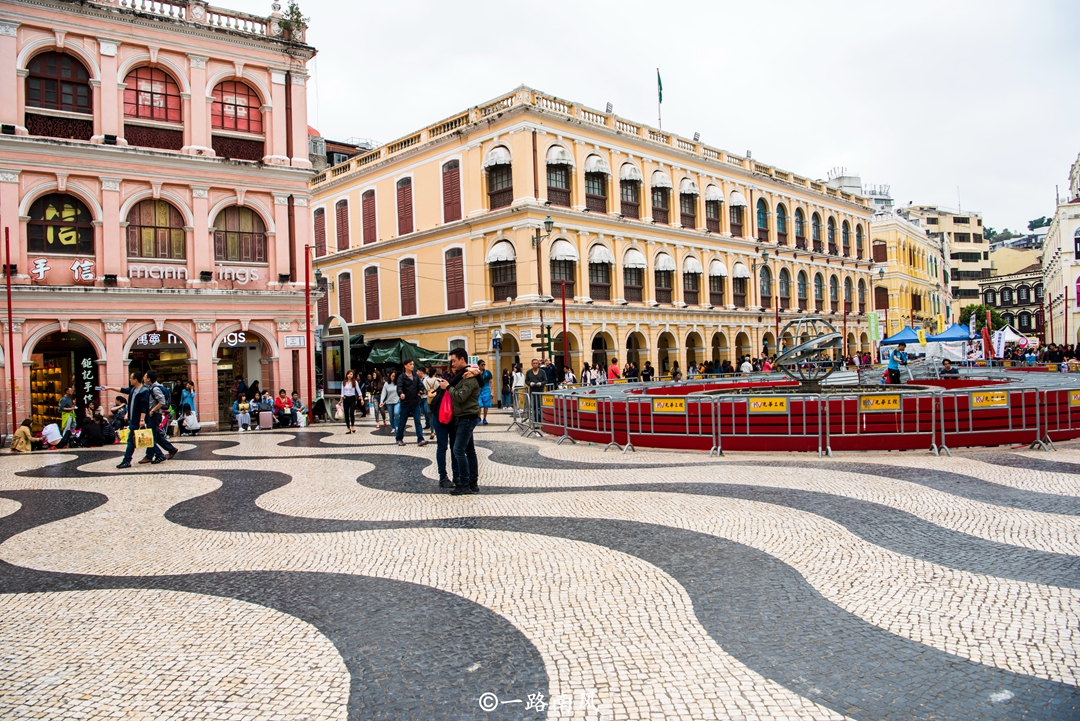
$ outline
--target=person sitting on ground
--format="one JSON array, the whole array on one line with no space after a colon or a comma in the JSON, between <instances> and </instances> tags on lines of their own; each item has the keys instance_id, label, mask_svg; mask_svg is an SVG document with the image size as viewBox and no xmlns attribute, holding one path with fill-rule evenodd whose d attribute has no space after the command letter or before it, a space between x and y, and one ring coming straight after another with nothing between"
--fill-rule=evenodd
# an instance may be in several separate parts
<instances>
[{"instance_id":1,"label":"person sitting on ground","mask_svg":"<svg viewBox=\"0 0 1080 721\"><path fill-rule=\"evenodd\" d=\"M32 420L28 418L23 420L13 436L11 441L10 452L15 453L32 452L30 451L40 450L43 446L42 440L33 437L31 430L32 426Z\"/></svg>"},{"instance_id":2,"label":"person sitting on ground","mask_svg":"<svg viewBox=\"0 0 1080 721\"><path fill-rule=\"evenodd\" d=\"M90 448L104 447L107 443L102 426L104 420L99 414L92 418L90 417L85 418L80 428L80 433L78 439L78 446Z\"/></svg>"},{"instance_id":3,"label":"person sitting on ground","mask_svg":"<svg viewBox=\"0 0 1080 721\"><path fill-rule=\"evenodd\" d=\"M109 410L112 417L112 425L115 431L125 427L127 423L127 398L124 396L116 396L114 404Z\"/></svg>"},{"instance_id":4,"label":"person sitting on ground","mask_svg":"<svg viewBox=\"0 0 1080 721\"><path fill-rule=\"evenodd\" d=\"M182 404L180 414L177 421L180 436L193 436L197 434L201 428L201 424L198 419L196 414L188 403Z\"/></svg>"},{"instance_id":5,"label":"person sitting on ground","mask_svg":"<svg viewBox=\"0 0 1080 721\"><path fill-rule=\"evenodd\" d=\"M290 427L296 424L295 413L292 408L292 400L288 395L286 390L281 388L278 397L274 399L273 407L273 411L280 427Z\"/></svg>"},{"instance_id":6,"label":"person sitting on ground","mask_svg":"<svg viewBox=\"0 0 1080 721\"><path fill-rule=\"evenodd\" d=\"M958 369L954 367L949 359L945 359L944 358L940 375L943 377L959 377L960 374Z\"/></svg>"},{"instance_id":7,"label":"person sitting on ground","mask_svg":"<svg viewBox=\"0 0 1080 721\"><path fill-rule=\"evenodd\" d=\"M237 422L239 432L250 430L250 405L246 398L246 394L241 392L233 405L232 413Z\"/></svg>"}]
</instances>

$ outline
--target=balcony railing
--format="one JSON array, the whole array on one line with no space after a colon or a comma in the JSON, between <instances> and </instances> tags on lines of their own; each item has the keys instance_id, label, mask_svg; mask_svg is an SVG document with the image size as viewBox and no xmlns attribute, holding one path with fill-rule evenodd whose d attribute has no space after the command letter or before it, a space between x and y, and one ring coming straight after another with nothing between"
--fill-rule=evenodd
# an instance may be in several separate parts
<instances>
[{"instance_id":1,"label":"balcony railing","mask_svg":"<svg viewBox=\"0 0 1080 721\"><path fill-rule=\"evenodd\" d=\"M609 301L611 300L610 291L610 284L604 283L590 283L589 289L589 295L592 300Z\"/></svg>"},{"instance_id":2,"label":"balcony railing","mask_svg":"<svg viewBox=\"0 0 1080 721\"><path fill-rule=\"evenodd\" d=\"M865 314L866 312L866 303L864 302L860 302L859 305L859 313L861 314Z\"/></svg>"},{"instance_id":3,"label":"balcony railing","mask_svg":"<svg viewBox=\"0 0 1080 721\"><path fill-rule=\"evenodd\" d=\"M566 189L557 188L549 186L547 192L547 200L553 205L568 207L571 205L570 198L570 191Z\"/></svg>"},{"instance_id":4,"label":"balcony railing","mask_svg":"<svg viewBox=\"0 0 1080 721\"><path fill-rule=\"evenodd\" d=\"M800 310L807 310L808 306L808 298L798 298L798 306Z\"/></svg>"},{"instance_id":5,"label":"balcony railing","mask_svg":"<svg viewBox=\"0 0 1080 721\"><path fill-rule=\"evenodd\" d=\"M589 211L605 213L607 212L607 200L606 196L602 196L587 194L586 197L586 207Z\"/></svg>"},{"instance_id":6,"label":"balcony railing","mask_svg":"<svg viewBox=\"0 0 1080 721\"><path fill-rule=\"evenodd\" d=\"M683 228L696 228L696 214L681 213L680 218L680 222Z\"/></svg>"},{"instance_id":7,"label":"balcony railing","mask_svg":"<svg viewBox=\"0 0 1080 721\"><path fill-rule=\"evenodd\" d=\"M828 243L828 254L834 256L838 255L838 249L836 243Z\"/></svg>"},{"instance_id":8,"label":"balcony railing","mask_svg":"<svg viewBox=\"0 0 1080 721\"><path fill-rule=\"evenodd\" d=\"M779 245L788 245L788 237L786 232L777 232L777 241Z\"/></svg>"},{"instance_id":9,"label":"balcony railing","mask_svg":"<svg viewBox=\"0 0 1080 721\"><path fill-rule=\"evenodd\" d=\"M711 305L719 307L724 305L724 294L721 292L710 292L709 301Z\"/></svg>"},{"instance_id":10,"label":"balcony railing","mask_svg":"<svg viewBox=\"0 0 1080 721\"><path fill-rule=\"evenodd\" d=\"M683 294L684 298L684 302L688 305L698 305L698 299L699 291L695 290L684 290Z\"/></svg>"},{"instance_id":11,"label":"balcony railing","mask_svg":"<svg viewBox=\"0 0 1080 721\"><path fill-rule=\"evenodd\" d=\"M623 200L621 203L621 214L625 217L637 219L640 217L639 203Z\"/></svg>"},{"instance_id":12,"label":"balcony railing","mask_svg":"<svg viewBox=\"0 0 1080 721\"><path fill-rule=\"evenodd\" d=\"M839 311L839 301L833 299L830 303L831 307L831 311L835 313Z\"/></svg>"},{"instance_id":13,"label":"balcony railing","mask_svg":"<svg viewBox=\"0 0 1080 721\"><path fill-rule=\"evenodd\" d=\"M733 304L738 308L746 308L746 297L745 293L733 293Z\"/></svg>"},{"instance_id":14,"label":"balcony railing","mask_svg":"<svg viewBox=\"0 0 1080 721\"><path fill-rule=\"evenodd\" d=\"M743 234L742 223L730 223L732 237L741 237Z\"/></svg>"},{"instance_id":15,"label":"balcony railing","mask_svg":"<svg viewBox=\"0 0 1080 721\"><path fill-rule=\"evenodd\" d=\"M761 295L761 307L766 308L772 309L772 295Z\"/></svg>"},{"instance_id":16,"label":"balcony railing","mask_svg":"<svg viewBox=\"0 0 1080 721\"><path fill-rule=\"evenodd\" d=\"M813 240L813 251L819 253L824 253L824 246L821 240Z\"/></svg>"},{"instance_id":17,"label":"balcony railing","mask_svg":"<svg viewBox=\"0 0 1080 721\"><path fill-rule=\"evenodd\" d=\"M844 310L847 314L852 312L852 302L850 301L845 301L844 304Z\"/></svg>"},{"instance_id":18,"label":"balcony railing","mask_svg":"<svg viewBox=\"0 0 1080 721\"><path fill-rule=\"evenodd\" d=\"M513 188L507 188L502 190L494 191L489 193L489 206L491 210L511 206L513 199Z\"/></svg>"},{"instance_id":19,"label":"balcony railing","mask_svg":"<svg viewBox=\"0 0 1080 721\"><path fill-rule=\"evenodd\" d=\"M643 299L642 286L636 286L626 285L624 289L625 300L629 302L642 302Z\"/></svg>"},{"instance_id":20,"label":"balcony railing","mask_svg":"<svg viewBox=\"0 0 1080 721\"><path fill-rule=\"evenodd\" d=\"M669 220L668 209L653 207L652 210L652 218L657 223L668 224Z\"/></svg>"},{"instance_id":21,"label":"balcony railing","mask_svg":"<svg viewBox=\"0 0 1080 721\"><path fill-rule=\"evenodd\" d=\"M706 218L706 229L714 233L720 233L720 223L719 219L713 218Z\"/></svg>"},{"instance_id":22,"label":"balcony railing","mask_svg":"<svg viewBox=\"0 0 1080 721\"><path fill-rule=\"evenodd\" d=\"M517 287L516 282L499 283L492 286L493 290L493 302L503 302L509 299L517 298Z\"/></svg>"},{"instance_id":23,"label":"balcony railing","mask_svg":"<svg viewBox=\"0 0 1080 721\"><path fill-rule=\"evenodd\" d=\"M656 301L661 304L670 304L672 301L672 289L668 288L656 288Z\"/></svg>"},{"instance_id":24,"label":"balcony railing","mask_svg":"<svg viewBox=\"0 0 1080 721\"><path fill-rule=\"evenodd\" d=\"M807 241L806 237L802 236L796 236L796 248L804 251L808 249Z\"/></svg>"},{"instance_id":25,"label":"balcony railing","mask_svg":"<svg viewBox=\"0 0 1080 721\"><path fill-rule=\"evenodd\" d=\"M757 239L760 241L767 242L769 239L769 232L767 228L757 228Z\"/></svg>"}]
</instances>

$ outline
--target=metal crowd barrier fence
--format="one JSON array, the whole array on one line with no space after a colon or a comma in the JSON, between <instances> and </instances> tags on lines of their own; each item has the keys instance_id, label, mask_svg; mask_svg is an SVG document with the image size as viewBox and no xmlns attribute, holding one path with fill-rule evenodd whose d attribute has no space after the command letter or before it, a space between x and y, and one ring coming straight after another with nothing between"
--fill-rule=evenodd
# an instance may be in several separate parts
<instances>
[{"instance_id":1,"label":"metal crowd barrier fence","mask_svg":"<svg viewBox=\"0 0 1080 721\"><path fill-rule=\"evenodd\" d=\"M770 438L801 439L805 450L812 450L816 444L818 456L822 455L822 430L820 396L815 394L783 395L768 394L758 395L748 394L711 396L715 407L713 425L714 433L713 448L709 454L723 455L723 438L728 438L745 450L768 450L767 447L753 448L759 438L766 447Z\"/></svg>"},{"instance_id":2,"label":"metal crowd barrier fence","mask_svg":"<svg viewBox=\"0 0 1080 721\"><path fill-rule=\"evenodd\" d=\"M1031 448L1038 447L1049 450L1044 442L1040 421L1040 388L995 385L966 389L962 392L941 393L940 400L942 418L941 447L948 452L947 438L955 445L990 446L1021 442L1029 443Z\"/></svg>"},{"instance_id":3,"label":"metal crowd barrier fence","mask_svg":"<svg viewBox=\"0 0 1080 721\"><path fill-rule=\"evenodd\" d=\"M897 443L890 444L890 448L910 450L927 447L937 456L942 449L951 455L944 443L943 425L938 424L939 411L938 400L942 393L941 389L929 388L924 390L899 392L884 386L880 392L831 393L820 397L824 413L824 422L821 426L822 448L832 458L834 439L838 439L842 450L864 450L868 444L863 441L890 438L897 439ZM874 444L872 448L881 448L883 444Z\"/></svg>"},{"instance_id":4,"label":"metal crowd barrier fence","mask_svg":"<svg viewBox=\"0 0 1080 721\"><path fill-rule=\"evenodd\" d=\"M1059 440L1080 437L1080 389L1074 388L1040 390L1042 412L1041 423L1041 439L1044 449L1048 446L1056 450L1054 443L1055 435Z\"/></svg>"},{"instance_id":5,"label":"metal crowd barrier fence","mask_svg":"<svg viewBox=\"0 0 1080 721\"><path fill-rule=\"evenodd\" d=\"M710 448L710 454L715 448L714 404L711 396L666 396L627 396L619 402L626 402L626 445L622 450L635 449L634 437L641 439L663 437L687 439L690 446L699 445ZM612 407L611 430L612 444L618 446L614 418L615 401L607 400ZM695 439L702 439L711 445L706 446L700 442L695 443Z\"/></svg>"}]
</instances>

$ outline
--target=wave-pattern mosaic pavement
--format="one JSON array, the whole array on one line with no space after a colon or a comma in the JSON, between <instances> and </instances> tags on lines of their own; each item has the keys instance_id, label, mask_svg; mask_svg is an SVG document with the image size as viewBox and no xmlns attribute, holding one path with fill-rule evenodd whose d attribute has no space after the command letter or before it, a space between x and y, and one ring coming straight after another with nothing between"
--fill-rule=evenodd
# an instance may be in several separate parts
<instances>
[{"instance_id":1,"label":"wave-pattern mosaic pavement","mask_svg":"<svg viewBox=\"0 0 1080 721\"><path fill-rule=\"evenodd\" d=\"M828 460L747 455L722 459L655 451L627 457L511 436L493 425L478 431L482 495L452 498L437 488L432 446L399 448L385 435L363 432L350 437L320 429L198 439L167 465L117 472L114 449L0 458L0 678L0 718L148 715L158 718L644 718L1067 719L1080 717L1080 513L1075 446L1063 447L1060 459L992 449L939 459L912 454L864 454Z\"/></svg>"}]
</instances>

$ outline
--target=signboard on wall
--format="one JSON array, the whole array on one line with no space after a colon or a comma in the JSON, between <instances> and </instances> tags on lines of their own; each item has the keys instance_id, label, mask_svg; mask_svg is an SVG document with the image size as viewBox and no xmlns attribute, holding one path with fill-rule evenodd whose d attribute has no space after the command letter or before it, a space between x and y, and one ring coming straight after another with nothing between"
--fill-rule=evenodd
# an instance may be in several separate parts
<instances>
[{"instance_id":1,"label":"signboard on wall","mask_svg":"<svg viewBox=\"0 0 1080 721\"><path fill-rule=\"evenodd\" d=\"M284 338L284 348L302 348L306 347L306 336L302 335L286 335Z\"/></svg>"}]
</instances>

